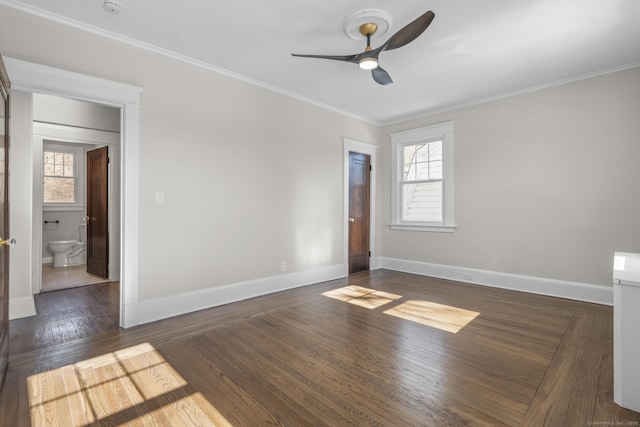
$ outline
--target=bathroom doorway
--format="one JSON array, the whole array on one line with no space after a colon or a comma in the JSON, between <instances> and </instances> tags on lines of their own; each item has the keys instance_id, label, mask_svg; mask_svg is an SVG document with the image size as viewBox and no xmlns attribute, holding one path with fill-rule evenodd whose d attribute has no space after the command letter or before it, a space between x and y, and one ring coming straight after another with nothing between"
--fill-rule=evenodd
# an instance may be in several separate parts
<instances>
[{"instance_id":1,"label":"bathroom doorway","mask_svg":"<svg viewBox=\"0 0 640 427\"><path fill-rule=\"evenodd\" d=\"M42 185L34 185L34 208L39 204L42 217L41 231L34 226L34 247L39 247L41 272L39 284L34 283L34 293L53 291L119 280L120 276L119 256L120 204L120 109L87 102L68 99L55 96L34 94L33 101L34 171L41 171ZM103 153L104 169L92 178L88 172L92 170L91 155L96 149ZM97 245L91 243L93 239L102 248L99 259L100 268L96 268L96 257L90 256ZM96 177L100 183L96 187ZM99 216L93 211L101 211Z\"/></svg>"}]
</instances>

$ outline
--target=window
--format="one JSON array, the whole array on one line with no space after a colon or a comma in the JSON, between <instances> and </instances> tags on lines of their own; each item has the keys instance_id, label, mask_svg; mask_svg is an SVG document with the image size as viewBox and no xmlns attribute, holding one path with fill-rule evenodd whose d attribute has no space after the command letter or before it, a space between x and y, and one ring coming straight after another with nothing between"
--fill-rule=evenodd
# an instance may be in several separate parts
<instances>
[{"instance_id":1,"label":"window","mask_svg":"<svg viewBox=\"0 0 640 427\"><path fill-rule=\"evenodd\" d=\"M426 231L454 231L453 216L453 121L437 125L391 134L392 150L392 228Z\"/></svg>"},{"instance_id":2,"label":"window","mask_svg":"<svg viewBox=\"0 0 640 427\"><path fill-rule=\"evenodd\" d=\"M83 150L82 146L55 144L46 142L44 145L43 156L43 203L46 208L60 208L65 209L82 208L84 203L83 196Z\"/></svg>"},{"instance_id":3,"label":"window","mask_svg":"<svg viewBox=\"0 0 640 427\"><path fill-rule=\"evenodd\" d=\"M44 203L73 203L75 200L75 172L74 163L75 155L72 153L66 153L51 151L44 151Z\"/></svg>"}]
</instances>

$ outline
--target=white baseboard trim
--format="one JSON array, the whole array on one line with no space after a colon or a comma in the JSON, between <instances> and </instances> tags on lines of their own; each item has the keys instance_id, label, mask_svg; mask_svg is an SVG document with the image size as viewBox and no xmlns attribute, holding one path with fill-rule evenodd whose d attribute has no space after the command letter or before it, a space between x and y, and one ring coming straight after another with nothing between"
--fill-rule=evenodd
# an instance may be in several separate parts
<instances>
[{"instance_id":1,"label":"white baseboard trim","mask_svg":"<svg viewBox=\"0 0 640 427\"><path fill-rule=\"evenodd\" d=\"M348 276L348 265L340 264L312 270L290 273L210 288L198 291L138 302L137 307L126 306L127 316L136 324L142 324L217 306L276 292L346 277ZM135 326L128 321L126 327Z\"/></svg>"},{"instance_id":2,"label":"white baseboard trim","mask_svg":"<svg viewBox=\"0 0 640 427\"><path fill-rule=\"evenodd\" d=\"M33 316L37 314L34 299L32 295L28 297L16 298L9 300L9 320L18 319Z\"/></svg>"},{"instance_id":3,"label":"white baseboard trim","mask_svg":"<svg viewBox=\"0 0 640 427\"><path fill-rule=\"evenodd\" d=\"M381 259L380 257L370 257L369 260L369 270L373 271L378 269L382 267L380 265Z\"/></svg>"},{"instance_id":4,"label":"white baseboard trim","mask_svg":"<svg viewBox=\"0 0 640 427\"><path fill-rule=\"evenodd\" d=\"M52 257L43 257L42 260L42 264L52 264L54 258Z\"/></svg>"},{"instance_id":5,"label":"white baseboard trim","mask_svg":"<svg viewBox=\"0 0 640 427\"><path fill-rule=\"evenodd\" d=\"M380 257L378 264L380 268L458 281L467 283L494 287L575 300L613 306L613 287L543 278L476 269L390 258Z\"/></svg>"}]
</instances>

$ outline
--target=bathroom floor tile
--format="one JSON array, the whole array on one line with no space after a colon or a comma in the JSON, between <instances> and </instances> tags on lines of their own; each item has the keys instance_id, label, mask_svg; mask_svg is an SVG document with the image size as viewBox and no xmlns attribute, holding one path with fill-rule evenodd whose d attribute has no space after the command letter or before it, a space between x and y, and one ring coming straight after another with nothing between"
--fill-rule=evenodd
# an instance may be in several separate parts
<instances>
[{"instance_id":1,"label":"bathroom floor tile","mask_svg":"<svg viewBox=\"0 0 640 427\"><path fill-rule=\"evenodd\" d=\"M65 267L59 267L55 268L50 264L43 264L42 271L42 292L57 290L108 282L110 281L104 278L92 275L86 272L86 264L77 266Z\"/></svg>"}]
</instances>

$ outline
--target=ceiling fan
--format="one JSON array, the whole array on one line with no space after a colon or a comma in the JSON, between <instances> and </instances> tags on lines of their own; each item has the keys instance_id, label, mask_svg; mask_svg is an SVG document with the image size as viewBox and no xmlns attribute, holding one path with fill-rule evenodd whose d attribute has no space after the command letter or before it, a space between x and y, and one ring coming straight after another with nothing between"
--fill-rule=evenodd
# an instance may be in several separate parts
<instances>
[{"instance_id":1,"label":"ceiling fan","mask_svg":"<svg viewBox=\"0 0 640 427\"><path fill-rule=\"evenodd\" d=\"M383 44L376 49L372 49L370 42L371 37L377 32L378 25L374 23L365 23L360 26L359 32L367 38L367 45L364 52L351 55L316 55L292 54L292 56L314 58L327 59L350 62L358 64L360 68L364 69L371 70L373 79L378 83L382 85L387 85L393 82L388 72L381 68L378 64L378 57L381 52L396 49L402 47L416 39L428 28L435 16L432 11L428 11L401 29L392 36Z\"/></svg>"}]
</instances>

